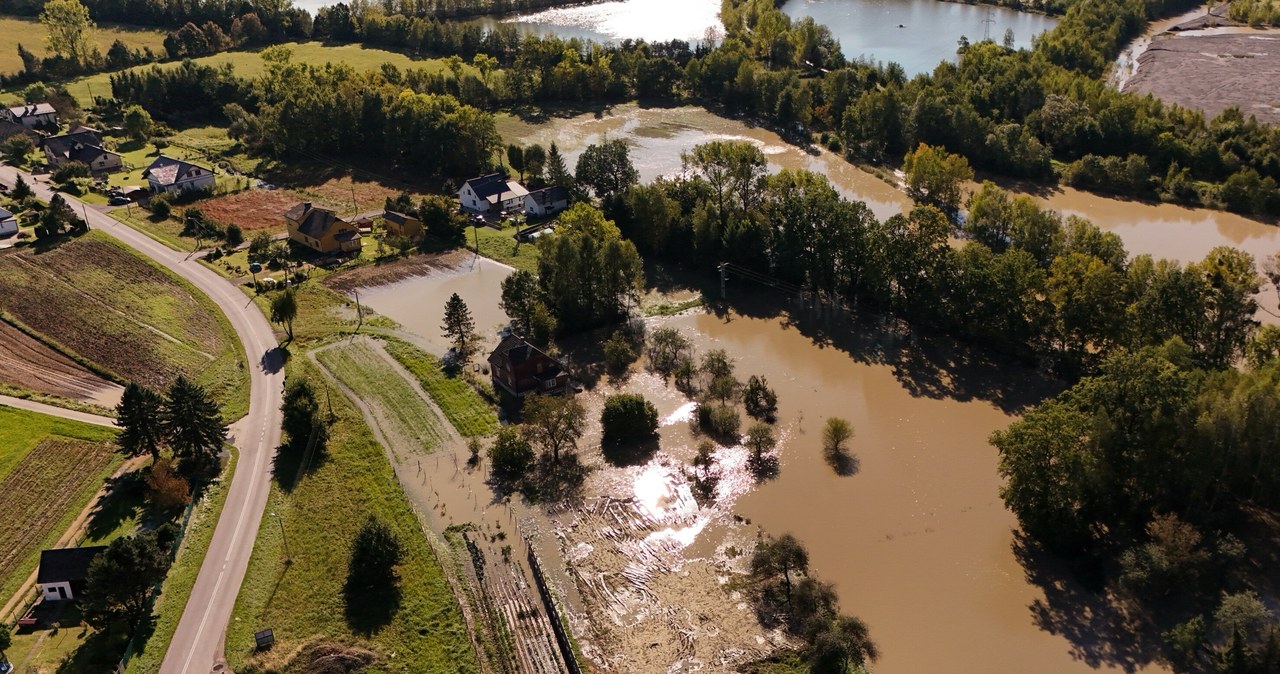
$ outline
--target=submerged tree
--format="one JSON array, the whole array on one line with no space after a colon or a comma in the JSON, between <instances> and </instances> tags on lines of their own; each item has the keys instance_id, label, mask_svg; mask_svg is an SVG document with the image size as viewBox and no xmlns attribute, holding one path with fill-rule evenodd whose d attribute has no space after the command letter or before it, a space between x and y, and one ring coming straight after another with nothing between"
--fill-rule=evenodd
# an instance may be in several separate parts
<instances>
[{"instance_id":1,"label":"submerged tree","mask_svg":"<svg viewBox=\"0 0 1280 674\"><path fill-rule=\"evenodd\" d=\"M551 455L553 463L558 463L562 451L576 448L576 444L585 431L585 409L575 398L569 395L557 396L533 395L524 400L522 413L524 417L526 435L530 441Z\"/></svg>"}]
</instances>

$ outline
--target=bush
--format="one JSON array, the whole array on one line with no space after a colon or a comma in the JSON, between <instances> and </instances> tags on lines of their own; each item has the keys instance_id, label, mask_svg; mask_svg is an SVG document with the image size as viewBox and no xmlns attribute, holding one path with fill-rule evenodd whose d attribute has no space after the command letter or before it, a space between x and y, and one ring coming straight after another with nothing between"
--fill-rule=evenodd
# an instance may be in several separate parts
<instances>
[{"instance_id":1,"label":"bush","mask_svg":"<svg viewBox=\"0 0 1280 674\"><path fill-rule=\"evenodd\" d=\"M698 424L702 431L718 437L736 439L741 426L741 419L737 410L730 406L723 404L703 404L698 406Z\"/></svg>"},{"instance_id":2,"label":"bush","mask_svg":"<svg viewBox=\"0 0 1280 674\"><path fill-rule=\"evenodd\" d=\"M636 351L629 340L620 332L616 332L603 345L606 367L611 373L621 373L638 357Z\"/></svg>"},{"instance_id":3,"label":"bush","mask_svg":"<svg viewBox=\"0 0 1280 674\"><path fill-rule=\"evenodd\" d=\"M224 232L226 244L229 248L237 248L244 242L243 231L238 225L233 223L227 225Z\"/></svg>"},{"instance_id":4,"label":"bush","mask_svg":"<svg viewBox=\"0 0 1280 674\"><path fill-rule=\"evenodd\" d=\"M658 426L657 409L641 395L632 393L611 395L606 400L601 417L605 443L614 445L642 441L651 437L656 433Z\"/></svg>"},{"instance_id":5,"label":"bush","mask_svg":"<svg viewBox=\"0 0 1280 674\"><path fill-rule=\"evenodd\" d=\"M156 196L151 198L149 203L149 207L153 215L159 219L168 219L172 212L172 206L167 196Z\"/></svg>"},{"instance_id":6,"label":"bush","mask_svg":"<svg viewBox=\"0 0 1280 674\"><path fill-rule=\"evenodd\" d=\"M52 172L51 177L54 181L60 184L67 183L77 178L87 178L91 176L91 172L89 166L83 162L73 161L59 167Z\"/></svg>"},{"instance_id":7,"label":"bush","mask_svg":"<svg viewBox=\"0 0 1280 674\"><path fill-rule=\"evenodd\" d=\"M177 473L173 468L170 461L162 458L156 461L151 467L146 478L147 498L155 507L163 511L173 511L184 507L190 503L190 490L188 481Z\"/></svg>"},{"instance_id":8,"label":"bush","mask_svg":"<svg viewBox=\"0 0 1280 674\"><path fill-rule=\"evenodd\" d=\"M493 476L498 480L509 480L521 477L527 471L533 460L534 454L533 448L526 438L513 426L505 426L500 429L496 439L489 449L490 464Z\"/></svg>"}]
</instances>

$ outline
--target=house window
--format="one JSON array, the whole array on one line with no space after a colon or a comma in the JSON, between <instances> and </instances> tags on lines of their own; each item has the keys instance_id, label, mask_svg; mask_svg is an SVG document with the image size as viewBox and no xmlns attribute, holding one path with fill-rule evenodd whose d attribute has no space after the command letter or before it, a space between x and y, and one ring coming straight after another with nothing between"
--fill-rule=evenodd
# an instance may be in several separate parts
<instances>
[{"instance_id":1,"label":"house window","mask_svg":"<svg viewBox=\"0 0 1280 674\"><path fill-rule=\"evenodd\" d=\"M547 380L544 384L544 388L548 390L553 389L555 385L555 380Z\"/></svg>"}]
</instances>

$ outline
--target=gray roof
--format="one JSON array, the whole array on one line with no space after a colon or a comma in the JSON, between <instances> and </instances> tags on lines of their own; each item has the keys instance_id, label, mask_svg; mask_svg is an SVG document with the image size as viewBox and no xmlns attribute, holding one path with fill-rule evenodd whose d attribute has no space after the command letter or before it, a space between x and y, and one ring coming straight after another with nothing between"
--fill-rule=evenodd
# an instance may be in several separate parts
<instances>
[{"instance_id":1,"label":"gray roof","mask_svg":"<svg viewBox=\"0 0 1280 674\"><path fill-rule=\"evenodd\" d=\"M2 207L0 207L0 221L4 221L15 217L14 213L13 213Z\"/></svg>"},{"instance_id":2,"label":"gray roof","mask_svg":"<svg viewBox=\"0 0 1280 674\"><path fill-rule=\"evenodd\" d=\"M61 582L77 582L85 579L89 566L97 556L107 549L106 545L89 547L51 549L42 551L40 561L37 579L38 584L42 584Z\"/></svg>"},{"instance_id":3,"label":"gray roof","mask_svg":"<svg viewBox=\"0 0 1280 674\"><path fill-rule=\"evenodd\" d=\"M327 209L314 207L311 202L301 202L288 210L285 214L286 218L298 224L298 232L313 238L320 239L339 219L334 211Z\"/></svg>"},{"instance_id":4,"label":"gray roof","mask_svg":"<svg viewBox=\"0 0 1280 674\"><path fill-rule=\"evenodd\" d=\"M38 103L34 104L29 104L8 108L9 113L16 119L20 119L24 117L51 114L56 114L55 108L51 105L47 103Z\"/></svg>"},{"instance_id":5,"label":"gray roof","mask_svg":"<svg viewBox=\"0 0 1280 674\"><path fill-rule=\"evenodd\" d=\"M84 128L76 131L76 132L48 138L43 141L43 146L48 153L74 161L83 161L87 163L107 150L102 149L102 138L96 130Z\"/></svg>"},{"instance_id":6,"label":"gray roof","mask_svg":"<svg viewBox=\"0 0 1280 674\"><path fill-rule=\"evenodd\" d=\"M471 187L472 191L482 200L506 190L506 177L498 173L493 173L468 180L465 184Z\"/></svg>"},{"instance_id":7,"label":"gray roof","mask_svg":"<svg viewBox=\"0 0 1280 674\"><path fill-rule=\"evenodd\" d=\"M569 193L567 189L561 186L557 185L533 191L528 194L535 202L544 207L560 201L568 202L569 197Z\"/></svg>"},{"instance_id":8,"label":"gray roof","mask_svg":"<svg viewBox=\"0 0 1280 674\"><path fill-rule=\"evenodd\" d=\"M143 176L161 186L167 186L174 185L190 178L193 171L197 170L210 171L204 167L178 159L161 155L144 171Z\"/></svg>"}]
</instances>

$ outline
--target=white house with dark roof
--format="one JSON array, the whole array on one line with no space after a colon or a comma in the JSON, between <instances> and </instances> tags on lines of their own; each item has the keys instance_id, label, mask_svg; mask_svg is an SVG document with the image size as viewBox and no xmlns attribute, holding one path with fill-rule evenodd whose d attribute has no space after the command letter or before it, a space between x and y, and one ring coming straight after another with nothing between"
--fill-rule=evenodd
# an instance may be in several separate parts
<instances>
[{"instance_id":1,"label":"white house with dark roof","mask_svg":"<svg viewBox=\"0 0 1280 674\"><path fill-rule=\"evenodd\" d=\"M492 211L505 212L523 210L525 197L530 193L520 182L507 179L503 174L494 173L468 180L460 189L458 193L460 202L465 209L482 213Z\"/></svg>"},{"instance_id":2,"label":"white house with dark roof","mask_svg":"<svg viewBox=\"0 0 1280 674\"><path fill-rule=\"evenodd\" d=\"M44 126L57 126L57 113L53 106L47 103L31 103L5 109L8 121L19 124L29 129Z\"/></svg>"},{"instance_id":3,"label":"white house with dark roof","mask_svg":"<svg viewBox=\"0 0 1280 674\"><path fill-rule=\"evenodd\" d=\"M144 171L143 175L148 181L152 193L166 193L175 194L190 190L213 189L216 182L213 172L209 169L186 161L161 155Z\"/></svg>"},{"instance_id":4,"label":"white house with dark roof","mask_svg":"<svg viewBox=\"0 0 1280 674\"><path fill-rule=\"evenodd\" d=\"M527 214L532 216L543 217L557 213L569 207L569 191L561 186L551 186L542 189L536 190L527 194L524 199L524 207Z\"/></svg>"},{"instance_id":5,"label":"white house with dark roof","mask_svg":"<svg viewBox=\"0 0 1280 674\"><path fill-rule=\"evenodd\" d=\"M110 171L120 169L123 165L122 156L104 148L101 135L97 130L87 127L77 127L69 133L44 139L41 145L50 166L58 167L74 162L84 163L94 172Z\"/></svg>"},{"instance_id":6,"label":"white house with dark roof","mask_svg":"<svg viewBox=\"0 0 1280 674\"><path fill-rule=\"evenodd\" d=\"M42 551L37 576L37 583L41 590L44 601L58 601L73 600L84 591L84 583L89 567L96 558L106 550L106 546L49 549Z\"/></svg>"}]
</instances>

